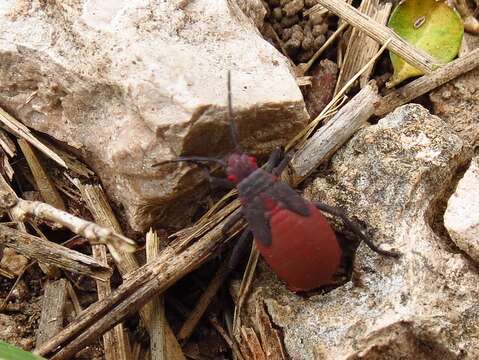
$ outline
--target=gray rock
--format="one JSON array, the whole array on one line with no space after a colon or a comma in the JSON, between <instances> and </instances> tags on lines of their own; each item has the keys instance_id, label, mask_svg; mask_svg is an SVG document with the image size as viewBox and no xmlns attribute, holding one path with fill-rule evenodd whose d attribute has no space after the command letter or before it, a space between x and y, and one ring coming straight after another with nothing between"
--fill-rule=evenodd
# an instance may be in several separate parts
<instances>
[{"instance_id":1,"label":"gray rock","mask_svg":"<svg viewBox=\"0 0 479 360\"><path fill-rule=\"evenodd\" d=\"M27 1L3 0L0 8L0 104L28 126L49 135L73 148L99 175L111 198L120 206L125 208L130 225L139 231L162 219L170 224L185 223L192 212L198 183L204 179L200 171L189 166L167 166L152 168L153 163L183 155L222 156L231 150L226 112L226 71L232 69L234 109L243 148L257 154L268 154L274 147L286 142L302 128L308 119L301 93L286 59L261 37L255 26L261 24L264 11L260 0L239 0L241 7L253 15L248 19L234 0L194 0L179 8L173 1L133 0L81 0L73 2Z\"/></svg>"},{"instance_id":2,"label":"gray rock","mask_svg":"<svg viewBox=\"0 0 479 360\"><path fill-rule=\"evenodd\" d=\"M444 224L452 239L460 249L464 251L476 261L479 262L479 157L475 157L472 161L470 166L458 184L456 190L449 200L448 204L444 217Z\"/></svg>"},{"instance_id":3,"label":"gray rock","mask_svg":"<svg viewBox=\"0 0 479 360\"><path fill-rule=\"evenodd\" d=\"M255 326L248 320L253 318L253 309L264 302L274 324L284 335L285 348L291 359L475 359L479 358L479 290L477 286L479 275L468 258L451 247L449 238L437 235L430 226L441 213L436 204L443 198L457 170L466 162L469 153L464 143L447 124L418 105L406 105L398 109L374 125L361 130L335 154L330 163L305 190L306 197L344 208L352 218L363 223L371 240L384 248L393 248L403 253L399 259L386 258L373 253L363 243L358 249L352 280L330 292L303 297L288 291L263 264L252 287L250 297L243 315L244 326Z\"/></svg>"}]
</instances>

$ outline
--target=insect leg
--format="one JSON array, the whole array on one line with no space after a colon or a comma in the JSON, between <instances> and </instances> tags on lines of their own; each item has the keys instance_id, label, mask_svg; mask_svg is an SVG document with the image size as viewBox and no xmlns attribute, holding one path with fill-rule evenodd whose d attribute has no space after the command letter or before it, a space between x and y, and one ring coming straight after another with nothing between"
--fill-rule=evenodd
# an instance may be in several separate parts
<instances>
[{"instance_id":1,"label":"insect leg","mask_svg":"<svg viewBox=\"0 0 479 360\"><path fill-rule=\"evenodd\" d=\"M357 224L351 221L347 216L343 210L330 206L320 202L312 202L318 209L340 218L344 223L346 227L350 229L353 233L366 243L367 246L373 251L379 254L386 256L394 257L398 257L401 255L396 252L384 250L375 245L369 238L365 236Z\"/></svg>"},{"instance_id":2,"label":"insect leg","mask_svg":"<svg viewBox=\"0 0 479 360\"><path fill-rule=\"evenodd\" d=\"M276 167L283 156L283 150L279 147L278 146L271 154L264 168L265 171L270 172Z\"/></svg>"},{"instance_id":3,"label":"insect leg","mask_svg":"<svg viewBox=\"0 0 479 360\"><path fill-rule=\"evenodd\" d=\"M292 157L292 155L291 153L287 153L283 158L279 164L272 170L272 174L276 176L279 176L287 166L289 163Z\"/></svg>"},{"instance_id":4,"label":"insect leg","mask_svg":"<svg viewBox=\"0 0 479 360\"><path fill-rule=\"evenodd\" d=\"M246 228L242 233L237 241L234 246L229 259L228 265L228 269L231 271L235 269L239 263L245 253L245 249L247 249L247 245L251 239L251 234L252 234L250 229Z\"/></svg>"}]
</instances>

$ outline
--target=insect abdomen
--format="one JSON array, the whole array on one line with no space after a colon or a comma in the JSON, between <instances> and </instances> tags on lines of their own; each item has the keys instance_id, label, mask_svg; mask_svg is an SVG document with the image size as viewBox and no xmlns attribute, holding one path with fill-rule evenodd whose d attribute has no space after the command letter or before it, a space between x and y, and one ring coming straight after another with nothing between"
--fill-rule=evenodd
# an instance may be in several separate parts
<instances>
[{"instance_id":1,"label":"insect abdomen","mask_svg":"<svg viewBox=\"0 0 479 360\"><path fill-rule=\"evenodd\" d=\"M262 256L271 268L287 285L292 291L308 291L326 285L335 283L335 276L339 271L342 255L342 251L335 234L321 212L309 202L310 216L302 216L283 208L273 213L270 219L270 223L272 234L272 243L269 247L256 240L256 244Z\"/></svg>"}]
</instances>

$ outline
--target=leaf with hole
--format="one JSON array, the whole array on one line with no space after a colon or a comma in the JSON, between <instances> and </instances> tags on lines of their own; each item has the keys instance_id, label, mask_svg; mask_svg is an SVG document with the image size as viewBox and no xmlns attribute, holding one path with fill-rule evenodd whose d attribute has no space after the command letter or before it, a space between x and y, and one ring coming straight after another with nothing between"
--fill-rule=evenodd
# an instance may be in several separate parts
<instances>
[{"instance_id":1,"label":"leaf with hole","mask_svg":"<svg viewBox=\"0 0 479 360\"><path fill-rule=\"evenodd\" d=\"M405 0L398 5L392 14L389 21L388 26L394 30L398 35L416 47L423 50L438 60L438 62L447 63L453 60L457 56L462 40L464 29L462 20L457 12L446 4L445 1L429 0ZM387 87L392 87L411 77L423 75L423 72L406 63L402 58L392 52L390 55L394 70L394 73Z\"/></svg>"}]
</instances>

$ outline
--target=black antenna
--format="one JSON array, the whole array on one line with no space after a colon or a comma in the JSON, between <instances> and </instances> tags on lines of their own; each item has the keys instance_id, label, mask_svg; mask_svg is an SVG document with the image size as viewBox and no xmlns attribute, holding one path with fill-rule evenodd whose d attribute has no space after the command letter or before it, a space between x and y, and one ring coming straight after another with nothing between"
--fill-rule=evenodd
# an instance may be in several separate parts
<instances>
[{"instance_id":1,"label":"black antenna","mask_svg":"<svg viewBox=\"0 0 479 360\"><path fill-rule=\"evenodd\" d=\"M239 143L238 139L238 135L236 125L233 120L232 98L231 87L231 74L230 70L228 70L227 75L227 86L228 96L227 100L228 104L228 119L230 127L230 132L233 143L236 151L242 153Z\"/></svg>"},{"instance_id":2,"label":"black antenna","mask_svg":"<svg viewBox=\"0 0 479 360\"><path fill-rule=\"evenodd\" d=\"M213 162L218 164L226 168L226 164L223 160L209 157L191 156L193 157L179 157L175 159L162 161L154 164L153 163L152 167L156 167L165 164L171 163L188 162L196 164L201 164L204 162Z\"/></svg>"}]
</instances>

